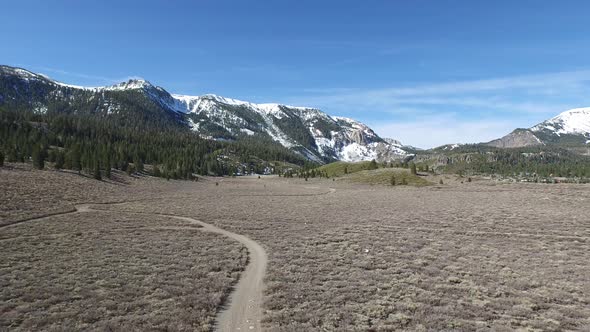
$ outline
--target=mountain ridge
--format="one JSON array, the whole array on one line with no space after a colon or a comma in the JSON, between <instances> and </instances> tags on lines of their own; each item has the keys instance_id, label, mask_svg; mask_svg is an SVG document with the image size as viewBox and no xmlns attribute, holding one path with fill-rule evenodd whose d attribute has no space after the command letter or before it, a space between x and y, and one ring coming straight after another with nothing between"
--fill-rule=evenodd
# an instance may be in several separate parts
<instances>
[{"instance_id":1,"label":"mountain ridge","mask_svg":"<svg viewBox=\"0 0 590 332\"><path fill-rule=\"evenodd\" d=\"M196 96L173 94L143 79L132 79L109 86L97 87L87 87L72 85L56 81L44 75L34 73L25 69L0 65L0 79L7 81L0 90L0 105L5 104L27 105L39 112L47 112L52 103L70 105L74 102L85 105L93 101L94 112L105 112L107 116L113 113L122 112L129 104L128 98L123 98L117 93L128 92L141 92L158 108L169 113L168 117L176 118L188 128L196 132L203 138L219 140L238 140L245 136L266 136L310 160L321 163L335 160L350 161L403 159L411 155L399 141L380 138L370 127L356 120L329 115L316 108L267 103L258 104L211 94Z\"/></svg>"},{"instance_id":2,"label":"mountain ridge","mask_svg":"<svg viewBox=\"0 0 590 332\"><path fill-rule=\"evenodd\" d=\"M556 116L529 128L518 128L507 135L495 140L485 143L488 146L504 148L513 148L544 145L556 145L576 147L583 147L590 143L590 107L585 107L581 108L576 108L565 111Z\"/></svg>"}]
</instances>

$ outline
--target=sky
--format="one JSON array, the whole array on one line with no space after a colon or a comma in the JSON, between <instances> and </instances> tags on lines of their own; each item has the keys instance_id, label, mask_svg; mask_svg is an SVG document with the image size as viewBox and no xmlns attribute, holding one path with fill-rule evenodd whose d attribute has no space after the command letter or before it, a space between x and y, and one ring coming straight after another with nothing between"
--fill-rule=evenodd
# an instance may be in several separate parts
<instances>
[{"instance_id":1,"label":"sky","mask_svg":"<svg viewBox=\"0 0 590 332\"><path fill-rule=\"evenodd\" d=\"M381 136L399 139L405 144L426 148L452 143L483 142L502 136L517 127L529 127L571 108L590 106L590 1L450 1L345 1L276 0L272 1L110 1L55 1L4 0L0 14L0 64L22 67L70 84L93 86L109 85L134 77L141 77L174 93L196 95L210 93L253 102L273 102L320 108L329 114L354 118L369 125Z\"/></svg>"}]
</instances>

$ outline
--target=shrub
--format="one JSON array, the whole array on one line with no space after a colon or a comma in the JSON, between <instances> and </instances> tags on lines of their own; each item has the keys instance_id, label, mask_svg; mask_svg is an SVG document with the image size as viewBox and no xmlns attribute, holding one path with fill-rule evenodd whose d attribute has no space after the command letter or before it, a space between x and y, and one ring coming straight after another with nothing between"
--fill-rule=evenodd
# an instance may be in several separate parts
<instances>
[{"instance_id":1,"label":"shrub","mask_svg":"<svg viewBox=\"0 0 590 332\"><path fill-rule=\"evenodd\" d=\"M127 164L126 170L127 174L131 176L135 171L135 167L133 165Z\"/></svg>"},{"instance_id":2,"label":"shrub","mask_svg":"<svg viewBox=\"0 0 590 332\"><path fill-rule=\"evenodd\" d=\"M378 167L377 163L375 159L372 159L370 163L368 169L370 170L374 170L378 168Z\"/></svg>"}]
</instances>

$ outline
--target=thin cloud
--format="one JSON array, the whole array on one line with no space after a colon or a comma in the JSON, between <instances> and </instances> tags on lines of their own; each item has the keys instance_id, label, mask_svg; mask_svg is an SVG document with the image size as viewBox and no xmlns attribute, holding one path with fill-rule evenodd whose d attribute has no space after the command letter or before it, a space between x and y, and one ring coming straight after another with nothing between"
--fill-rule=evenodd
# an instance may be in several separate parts
<instances>
[{"instance_id":1,"label":"thin cloud","mask_svg":"<svg viewBox=\"0 0 590 332\"><path fill-rule=\"evenodd\" d=\"M334 111L343 110L360 113L371 112L395 113L398 108L414 107L418 105L447 106L462 106L476 111L480 108L495 109L520 113L541 113L554 112L569 105L578 106L578 103L590 103L590 70L575 71L464 81L421 85L409 87L399 87L371 89L340 88L317 90L305 90L306 95L297 97L289 98L288 102L312 106ZM526 97L526 102L518 101L522 96Z\"/></svg>"},{"instance_id":2,"label":"thin cloud","mask_svg":"<svg viewBox=\"0 0 590 332\"><path fill-rule=\"evenodd\" d=\"M442 83L372 89L344 88L305 90L306 95L288 99L289 103L320 108L332 114L343 114L373 125L377 132L384 137L397 138L408 144L424 147L432 147L450 143L473 143L487 141L504 135L517 127L528 127L568 109L590 105L590 70L582 70Z\"/></svg>"},{"instance_id":3,"label":"thin cloud","mask_svg":"<svg viewBox=\"0 0 590 332\"><path fill-rule=\"evenodd\" d=\"M473 143L486 142L502 136L515 129L512 121L488 119L483 120L460 120L453 116L438 116L430 118L424 118L413 121L382 123L377 123L373 125L373 129L382 137L390 137L398 139L403 143L423 148L430 148L446 144L457 143Z\"/></svg>"}]
</instances>

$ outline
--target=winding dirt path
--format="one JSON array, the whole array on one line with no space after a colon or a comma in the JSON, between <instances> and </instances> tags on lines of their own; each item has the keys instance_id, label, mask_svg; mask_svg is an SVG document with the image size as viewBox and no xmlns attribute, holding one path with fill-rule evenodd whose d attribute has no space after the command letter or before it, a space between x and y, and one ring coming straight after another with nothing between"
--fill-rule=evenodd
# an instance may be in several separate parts
<instances>
[{"instance_id":1,"label":"winding dirt path","mask_svg":"<svg viewBox=\"0 0 590 332\"><path fill-rule=\"evenodd\" d=\"M189 217L179 216L168 214L162 214L150 213L150 214L172 218L201 226L200 230L218 234L231 238L243 244L249 250L249 261L236 286L223 310L218 313L216 321L217 330L222 331L261 331L262 307L263 279L265 274L267 262L267 255L263 247L253 240L243 235L231 232ZM96 209L92 209L91 204L76 206L77 212L110 212L104 210Z\"/></svg>"},{"instance_id":2,"label":"winding dirt path","mask_svg":"<svg viewBox=\"0 0 590 332\"><path fill-rule=\"evenodd\" d=\"M243 235L237 234L200 221L192 218L170 215L163 215L165 216L202 226L202 230L223 235L233 239L243 244L249 250L249 261L234 290L231 294L224 310L219 313L216 320L216 326L219 331L261 331L262 307L263 279L265 274L267 262L267 256L265 251L258 243Z\"/></svg>"},{"instance_id":3,"label":"winding dirt path","mask_svg":"<svg viewBox=\"0 0 590 332\"><path fill-rule=\"evenodd\" d=\"M13 227L23 222L30 222L68 214L93 212L104 213L124 213L150 215L162 216L184 221L199 226L198 230L219 234L235 240L243 244L249 250L249 260L246 267L223 309L218 314L216 320L216 327L218 331L261 331L263 281L267 263L267 254L262 246L248 237L219 228L210 224L188 217L167 214L147 213L142 213L127 211L116 211L97 209L92 208L93 205L124 204L128 202L118 202L103 204L86 204L76 205L74 210L32 218L8 225L2 225L8 227Z\"/></svg>"}]
</instances>

